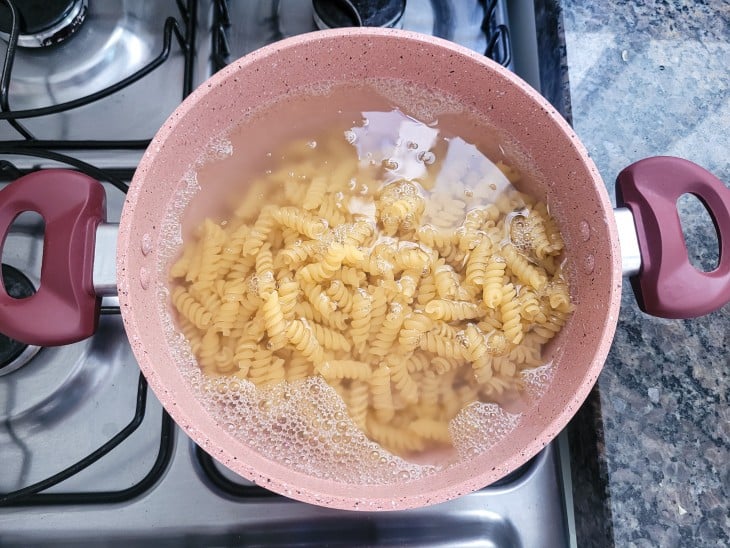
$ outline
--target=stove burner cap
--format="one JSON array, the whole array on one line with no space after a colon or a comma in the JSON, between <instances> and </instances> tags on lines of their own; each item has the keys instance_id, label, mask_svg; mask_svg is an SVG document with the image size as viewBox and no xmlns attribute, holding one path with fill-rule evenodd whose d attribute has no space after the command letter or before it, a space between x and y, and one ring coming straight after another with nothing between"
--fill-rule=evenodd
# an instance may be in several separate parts
<instances>
[{"instance_id":1,"label":"stove burner cap","mask_svg":"<svg viewBox=\"0 0 730 548\"><path fill-rule=\"evenodd\" d=\"M320 30L331 28L352 27L395 27L400 22L406 7L406 0L313 0L314 20Z\"/></svg>"},{"instance_id":2,"label":"stove burner cap","mask_svg":"<svg viewBox=\"0 0 730 548\"><path fill-rule=\"evenodd\" d=\"M69 37L79 28L86 18L88 6L88 0L16 0L12 3L16 6L19 29L18 45L24 47L44 47L59 43ZM6 2L0 2L0 37L8 42L12 26L12 16L10 8Z\"/></svg>"},{"instance_id":3,"label":"stove burner cap","mask_svg":"<svg viewBox=\"0 0 730 548\"><path fill-rule=\"evenodd\" d=\"M0 376L18 368L26 363L36 354L40 347L31 346L13 339L5 335L0 333ZM17 298L23 298L31 296L35 293L35 289L31 281L21 272L15 268L6 264L2 264L2 273L4 285L8 294L12 297Z\"/></svg>"}]
</instances>

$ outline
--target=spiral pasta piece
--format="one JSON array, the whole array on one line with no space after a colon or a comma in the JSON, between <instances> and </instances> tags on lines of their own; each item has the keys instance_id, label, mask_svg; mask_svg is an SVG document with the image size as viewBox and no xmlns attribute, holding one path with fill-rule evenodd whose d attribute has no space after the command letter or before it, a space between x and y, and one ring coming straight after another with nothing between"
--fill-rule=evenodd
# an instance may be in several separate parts
<instances>
[{"instance_id":1,"label":"spiral pasta piece","mask_svg":"<svg viewBox=\"0 0 730 548\"><path fill-rule=\"evenodd\" d=\"M439 336L431 332L429 332L424 334L421 340L420 348L434 354L447 358L452 358L456 357L463 358L464 354L463 347L454 340Z\"/></svg>"},{"instance_id":2,"label":"spiral pasta piece","mask_svg":"<svg viewBox=\"0 0 730 548\"><path fill-rule=\"evenodd\" d=\"M289 323L285 333L288 340L301 352L304 357L308 359L316 366L320 364L324 361L324 352L308 325L304 321L295 319Z\"/></svg>"},{"instance_id":3,"label":"spiral pasta piece","mask_svg":"<svg viewBox=\"0 0 730 548\"><path fill-rule=\"evenodd\" d=\"M556 222L549 213L546 204L542 202L537 202L533 208L533 212L538 215L542 223L546 237L550 245L545 248L545 253L552 255L561 252L564 248L564 242L561 234Z\"/></svg>"},{"instance_id":4,"label":"spiral pasta piece","mask_svg":"<svg viewBox=\"0 0 730 548\"><path fill-rule=\"evenodd\" d=\"M213 330L208 330L202 338L200 345L199 353L198 357L200 366L205 370L214 373L216 369L216 357L220 348L220 336Z\"/></svg>"},{"instance_id":5,"label":"spiral pasta piece","mask_svg":"<svg viewBox=\"0 0 730 548\"><path fill-rule=\"evenodd\" d=\"M401 327L405 318L406 312L404 307L397 304L393 303L385 317L382 327L377 333L369 350L372 355L383 357L387 354L393 343L397 338Z\"/></svg>"},{"instance_id":6,"label":"spiral pasta piece","mask_svg":"<svg viewBox=\"0 0 730 548\"><path fill-rule=\"evenodd\" d=\"M203 226L203 234L200 258L200 265L196 280L199 285L208 287L214 283L218 277L218 270L220 263L220 255L225 239L225 235L221 227L207 218Z\"/></svg>"},{"instance_id":7,"label":"spiral pasta piece","mask_svg":"<svg viewBox=\"0 0 730 548\"><path fill-rule=\"evenodd\" d=\"M461 227L457 232L458 242L458 246L461 251L465 253L472 251L479 244L482 238L480 234L483 224L487 221L488 213L483 209L474 209L467 213Z\"/></svg>"},{"instance_id":8,"label":"spiral pasta piece","mask_svg":"<svg viewBox=\"0 0 730 548\"><path fill-rule=\"evenodd\" d=\"M183 252L180 258L171 266L169 274L171 279L180 278L185 278L188 272L192 260L197 249L193 247L186 247Z\"/></svg>"},{"instance_id":9,"label":"spiral pasta piece","mask_svg":"<svg viewBox=\"0 0 730 548\"><path fill-rule=\"evenodd\" d=\"M221 305L217 310L213 322L213 328L225 335L229 335L234 328L238 319L241 304L245 290L245 285L243 280L237 280L239 281L226 283Z\"/></svg>"},{"instance_id":10,"label":"spiral pasta piece","mask_svg":"<svg viewBox=\"0 0 730 548\"><path fill-rule=\"evenodd\" d=\"M442 299L452 299L456 298L459 291L459 278L453 268L442 259L437 262L434 272L434 279L438 296Z\"/></svg>"},{"instance_id":11,"label":"spiral pasta piece","mask_svg":"<svg viewBox=\"0 0 730 548\"><path fill-rule=\"evenodd\" d=\"M242 258L242 252L245 243L252 228L245 224L241 224L228 235L224 246L223 246L219 263L219 276L226 276L232 265Z\"/></svg>"},{"instance_id":12,"label":"spiral pasta piece","mask_svg":"<svg viewBox=\"0 0 730 548\"><path fill-rule=\"evenodd\" d=\"M460 251L455 241L454 233L447 230L439 230L429 225L424 225L419 228L416 234L416 238L423 244L435 250L441 257L449 257Z\"/></svg>"},{"instance_id":13,"label":"spiral pasta piece","mask_svg":"<svg viewBox=\"0 0 730 548\"><path fill-rule=\"evenodd\" d=\"M294 318L295 310L300 294L300 289L299 284L290 278L286 277L278 282L278 287L279 299L282 312L283 315L286 320L290 320Z\"/></svg>"},{"instance_id":14,"label":"spiral pasta piece","mask_svg":"<svg viewBox=\"0 0 730 548\"><path fill-rule=\"evenodd\" d=\"M262 209L258 218L251 229L245 242L242 248L242 255L255 255L261 247L274 227L274 212L278 210L273 206L266 206Z\"/></svg>"},{"instance_id":15,"label":"spiral pasta piece","mask_svg":"<svg viewBox=\"0 0 730 548\"><path fill-rule=\"evenodd\" d=\"M501 302L502 296L502 288L504 280L506 268L506 263L501 256L492 256L486 264L483 279L483 300L486 306L492 309L496 309Z\"/></svg>"},{"instance_id":16,"label":"spiral pasta piece","mask_svg":"<svg viewBox=\"0 0 730 548\"><path fill-rule=\"evenodd\" d=\"M173 304L180 314L198 328L203 329L207 328L211 323L212 315L185 290L183 286L178 286L173 290L172 297Z\"/></svg>"},{"instance_id":17,"label":"spiral pasta piece","mask_svg":"<svg viewBox=\"0 0 730 548\"><path fill-rule=\"evenodd\" d=\"M350 220L350 216L345 214L342 209L342 205L337 197L333 195L329 195L324 200L319 207L317 211L318 216L327 222L330 226L335 226L343 224Z\"/></svg>"},{"instance_id":18,"label":"spiral pasta piece","mask_svg":"<svg viewBox=\"0 0 730 548\"><path fill-rule=\"evenodd\" d=\"M334 243L328 248L323 257L322 261L310 264L300 270L297 275L301 280L312 283L320 283L331 278L337 270L339 270L344 262L357 264L364 259L364 255L360 250L353 246L349 246L337 243Z\"/></svg>"},{"instance_id":19,"label":"spiral pasta piece","mask_svg":"<svg viewBox=\"0 0 730 548\"><path fill-rule=\"evenodd\" d=\"M442 299L435 299L428 303L424 309L425 314L435 320L453 321L458 320L464 320L477 318L483 313L478 305L474 303L465 301L454 301Z\"/></svg>"},{"instance_id":20,"label":"spiral pasta piece","mask_svg":"<svg viewBox=\"0 0 730 548\"><path fill-rule=\"evenodd\" d=\"M387 422L392 419L395 413L391 389L390 371L387 366L381 366L373 371L369 380L373 408L378 419L383 422Z\"/></svg>"},{"instance_id":21,"label":"spiral pasta piece","mask_svg":"<svg viewBox=\"0 0 730 548\"><path fill-rule=\"evenodd\" d=\"M303 380L307 378L313 374L314 369L311 363L307 358L300 354L294 354L289 360L288 366L286 369L286 380L291 383Z\"/></svg>"},{"instance_id":22,"label":"spiral pasta piece","mask_svg":"<svg viewBox=\"0 0 730 548\"><path fill-rule=\"evenodd\" d=\"M256 270L258 293L261 299L266 300L267 298L276 287L276 283L274 273L273 256L270 244L264 244L260 249L256 257Z\"/></svg>"},{"instance_id":23,"label":"spiral pasta piece","mask_svg":"<svg viewBox=\"0 0 730 548\"><path fill-rule=\"evenodd\" d=\"M318 208L323 203L329 184L327 178L323 176L318 176L313 178L306 192L302 205L303 209L308 210L313 210Z\"/></svg>"},{"instance_id":24,"label":"spiral pasta piece","mask_svg":"<svg viewBox=\"0 0 730 548\"><path fill-rule=\"evenodd\" d=\"M262 306L265 327L269 338L269 349L274 351L284 347L287 341L287 338L285 333L286 329L286 322L285 322L278 291L274 290L269 295Z\"/></svg>"},{"instance_id":25,"label":"spiral pasta piece","mask_svg":"<svg viewBox=\"0 0 730 548\"><path fill-rule=\"evenodd\" d=\"M475 362L484 356L487 352L487 345L484 334L473 324L469 324L464 332L465 336L466 344L465 358L471 362Z\"/></svg>"},{"instance_id":26,"label":"spiral pasta piece","mask_svg":"<svg viewBox=\"0 0 730 548\"><path fill-rule=\"evenodd\" d=\"M511 284L507 284L503 290L503 297L500 306L500 312L502 319L504 333L507 340L514 344L519 344L523 337L522 325L520 315L519 303L515 298L516 294L515 287Z\"/></svg>"},{"instance_id":27,"label":"spiral pasta piece","mask_svg":"<svg viewBox=\"0 0 730 548\"><path fill-rule=\"evenodd\" d=\"M314 240L307 240L303 241L296 241L278 252L274 266L280 267L284 266L289 267L305 262L319 253L322 245L321 242Z\"/></svg>"},{"instance_id":28,"label":"spiral pasta piece","mask_svg":"<svg viewBox=\"0 0 730 548\"><path fill-rule=\"evenodd\" d=\"M366 423L370 394L370 389L367 382L357 380L353 380L350 387L349 395L346 401L348 412L350 416L358 427L364 430Z\"/></svg>"},{"instance_id":29,"label":"spiral pasta piece","mask_svg":"<svg viewBox=\"0 0 730 548\"><path fill-rule=\"evenodd\" d=\"M282 207L275 210L272 214L273 219L281 225L290 228L292 228L311 239L315 239L323 235L327 228L326 223L295 207Z\"/></svg>"},{"instance_id":30,"label":"spiral pasta piece","mask_svg":"<svg viewBox=\"0 0 730 548\"><path fill-rule=\"evenodd\" d=\"M342 243L345 245L356 246L356 247L364 245L369 242L375 233L375 229L371 223L363 221L357 221L355 222L344 226L342 231Z\"/></svg>"},{"instance_id":31,"label":"spiral pasta piece","mask_svg":"<svg viewBox=\"0 0 730 548\"><path fill-rule=\"evenodd\" d=\"M268 384L267 382L269 378L270 370L274 356L270 350L264 349L257 349L254 352L251 362L251 366L248 373L248 379L256 385L258 386Z\"/></svg>"},{"instance_id":32,"label":"spiral pasta piece","mask_svg":"<svg viewBox=\"0 0 730 548\"><path fill-rule=\"evenodd\" d=\"M309 325L315 337L319 343L324 349L328 350L350 352L351 346L346 337L340 333L315 322L311 322Z\"/></svg>"},{"instance_id":33,"label":"spiral pasta piece","mask_svg":"<svg viewBox=\"0 0 730 548\"><path fill-rule=\"evenodd\" d=\"M406 402L410 404L416 403L419 397L418 392L418 386L409 373L407 367L407 362L396 356L391 355L387 361L390 372L392 384Z\"/></svg>"},{"instance_id":34,"label":"spiral pasta piece","mask_svg":"<svg viewBox=\"0 0 730 548\"><path fill-rule=\"evenodd\" d=\"M532 288L539 291L546 285L547 281L546 275L533 265L510 244L507 244L501 248L501 253L505 260L507 265L522 284L528 285Z\"/></svg>"},{"instance_id":35,"label":"spiral pasta piece","mask_svg":"<svg viewBox=\"0 0 730 548\"><path fill-rule=\"evenodd\" d=\"M421 341L423 334L429 331L433 325L432 319L420 312L416 312L407 315L404 319L402 327L398 335L399 343L405 352L409 352L413 351L420 346Z\"/></svg>"},{"instance_id":36,"label":"spiral pasta piece","mask_svg":"<svg viewBox=\"0 0 730 548\"><path fill-rule=\"evenodd\" d=\"M491 255L491 250L492 246L491 241L487 238L483 238L473 250L469 256L466 265L466 273L465 284L473 286L483 286L485 281L486 271Z\"/></svg>"},{"instance_id":37,"label":"spiral pasta piece","mask_svg":"<svg viewBox=\"0 0 730 548\"><path fill-rule=\"evenodd\" d=\"M431 262L431 258L426 252L419 248L407 248L399 251L394 258L394 264L399 270L406 271L415 271L421 273L425 271Z\"/></svg>"},{"instance_id":38,"label":"spiral pasta piece","mask_svg":"<svg viewBox=\"0 0 730 548\"><path fill-rule=\"evenodd\" d=\"M335 303L327 296L322 287L318 283L301 281L301 288L306 298L312 306L321 316L321 322L325 318L334 313L337 307Z\"/></svg>"},{"instance_id":39,"label":"spiral pasta piece","mask_svg":"<svg viewBox=\"0 0 730 548\"><path fill-rule=\"evenodd\" d=\"M409 373L414 373L424 371L428 369L430 365L432 358L428 354L419 351L415 351L408 359L406 363L406 367Z\"/></svg>"},{"instance_id":40,"label":"spiral pasta piece","mask_svg":"<svg viewBox=\"0 0 730 548\"><path fill-rule=\"evenodd\" d=\"M369 437L378 442L385 448L396 454L405 454L413 452L422 451L425 445L423 439L418 435L387 424L387 420L381 421L376 412L375 416L368 415L366 423L366 431Z\"/></svg>"},{"instance_id":41,"label":"spiral pasta piece","mask_svg":"<svg viewBox=\"0 0 730 548\"><path fill-rule=\"evenodd\" d=\"M365 381L370 380L372 373L369 363L352 360L327 360L316 369L320 374L327 379L353 379Z\"/></svg>"},{"instance_id":42,"label":"spiral pasta piece","mask_svg":"<svg viewBox=\"0 0 730 548\"><path fill-rule=\"evenodd\" d=\"M358 289L353 296L352 301L350 331L350 335L353 345L357 348L359 353L363 352L365 344L369 337L371 325L370 324L370 319L372 312L372 298L364 289Z\"/></svg>"}]
</instances>

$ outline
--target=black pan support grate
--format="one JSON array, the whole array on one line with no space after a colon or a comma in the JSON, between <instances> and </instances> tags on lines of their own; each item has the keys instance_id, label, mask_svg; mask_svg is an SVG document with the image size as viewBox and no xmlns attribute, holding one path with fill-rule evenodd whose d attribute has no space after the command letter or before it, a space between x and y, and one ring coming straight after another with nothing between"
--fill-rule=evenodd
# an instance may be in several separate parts
<instances>
[{"instance_id":1,"label":"black pan support grate","mask_svg":"<svg viewBox=\"0 0 730 548\"><path fill-rule=\"evenodd\" d=\"M487 41L487 46L483 54L496 62L511 69L512 57L512 49L508 25L503 4L504 0L476 0L476 4L483 10L484 15L480 27ZM214 14L214 23L212 31L212 57L213 69L217 71L224 67L231 61L230 56L231 52L228 41L226 32L231 25L228 6L228 0L215 0L213 4ZM434 10L434 24L432 35L451 40L449 23L452 17L450 2L443 2L433 1L432 5ZM285 37L276 23L272 22L272 37L279 39ZM278 13L278 0L271 12Z\"/></svg>"},{"instance_id":2,"label":"black pan support grate","mask_svg":"<svg viewBox=\"0 0 730 548\"><path fill-rule=\"evenodd\" d=\"M29 156L55 161L72 167L98 180L107 182L126 194L128 186L123 180L130 174L99 169L66 153L81 150L145 149L151 140L57 141L38 139L22 124L21 120L66 112L109 96L140 80L163 64L169 57L174 42L184 54L184 72L181 84L181 100L192 92L198 5L197 0L176 0L179 13L166 19L163 28L163 48L154 59L131 75L104 89L76 100L49 106L24 110L12 110L8 95L19 34L18 12L12 0L0 0L10 8L12 25L0 79L0 120L6 120L20 135L20 139L0 142L0 156ZM136 431L145 419L148 383L140 373L133 418L122 430L93 452L76 463L41 481L9 493L0 493L0 507L21 506L99 504L124 502L140 496L157 483L171 462L174 445L173 421L163 409L158 456L147 474L136 484L118 491L64 492L44 493L50 488L58 485L101 459ZM507 67L511 62L511 47L508 27L500 16L499 3L503 0L477 0L485 12L481 28L487 40L485 55ZM212 59L214 71L230 63L230 50L225 32L231 26L227 0L213 0ZM221 492L236 498L267 497L273 494L257 486L241 486L226 478L215 466L210 456L197 447L196 456L204 473ZM13 180L27 173L5 159L0 159L0 179ZM103 314L120 314L119 307L102 308Z\"/></svg>"},{"instance_id":3,"label":"black pan support grate","mask_svg":"<svg viewBox=\"0 0 730 548\"><path fill-rule=\"evenodd\" d=\"M163 64L169 57L173 44L173 38L184 54L184 73L181 85L181 100L193 90L193 67L198 6L197 0L176 0L179 19L171 15L165 20L163 29L164 37L162 51L146 65L131 75L104 89L80 99L46 107L14 111L10 108L8 94L19 31L18 12L12 0L1 0L10 8L12 25L0 80L0 120L5 120L21 135L22 139L0 143L0 155L28 156L48 159L70 166L98 180L108 182L126 194L127 187L122 174L101 169L56 150L105 149L144 149L150 141L49 141L36 139L19 120L65 112L104 98L138 81ZM45 493L49 488L58 485L101 459L135 432L145 420L148 384L140 373L133 419L113 437L81 460L41 481L9 493L0 493L0 506L59 505L112 503L130 500L144 493L160 479L171 461L174 446L173 423L169 415L163 410L161 424L159 450L155 461L145 476L135 484L118 491L64 492ZM2 159L0 163L0 174L7 179L15 179L25 173L8 160ZM102 314L119 314L119 307L104 307Z\"/></svg>"}]
</instances>

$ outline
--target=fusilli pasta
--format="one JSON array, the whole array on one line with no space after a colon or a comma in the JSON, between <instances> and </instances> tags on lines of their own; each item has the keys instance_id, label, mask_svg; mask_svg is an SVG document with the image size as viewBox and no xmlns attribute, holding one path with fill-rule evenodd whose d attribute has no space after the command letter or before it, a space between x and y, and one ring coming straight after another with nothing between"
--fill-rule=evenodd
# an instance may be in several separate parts
<instances>
[{"instance_id":1,"label":"fusilli pasta","mask_svg":"<svg viewBox=\"0 0 730 548\"><path fill-rule=\"evenodd\" d=\"M542 364L541 348L564 327L573 308L562 262L563 240L545 204L506 186L482 189L478 175L464 168L444 189L435 166L421 180L388 180L373 167L365 168L342 137L318 139L316 150L300 141L286 148L286 163L251 184L256 200L243 200L229 221L203 220L169 268L170 302L179 319L180 329L205 374L235 376L265 387L319 375L342 397L351 418L371 439L401 456L452 442L448 423L462 408L479 399L491 401L521 386L520 371ZM503 162L497 166L510 180L519 180L520 172ZM335 157L323 159L326 152L338 151Z\"/></svg>"}]
</instances>

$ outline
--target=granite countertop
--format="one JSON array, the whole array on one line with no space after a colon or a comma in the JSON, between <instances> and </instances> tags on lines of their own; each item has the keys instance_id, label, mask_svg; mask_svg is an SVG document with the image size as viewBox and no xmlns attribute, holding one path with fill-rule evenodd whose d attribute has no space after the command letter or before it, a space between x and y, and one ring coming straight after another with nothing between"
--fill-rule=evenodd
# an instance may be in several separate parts
<instances>
[{"instance_id":1,"label":"granite countertop","mask_svg":"<svg viewBox=\"0 0 730 548\"><path fill-rule=\"evenodd\" d=\"M706 317L689 320L667 320L650 317L639 310L628 282L623 289L621 314L614 343L596 390L574 422L591 419L592 445L573 433L570 444L586 459L595 455L600 468L592 476L573 470L579 546L730 546L729 488L730 411L727 406L730 357L730 304ZM613 198L615 178L622 168L641 158L657 155L680 156L706 167L730 188L730 4L724 0L641 0L617 3L560 0L567 50L574 127L597 165ZM711 222L698 201L681 199L680 208L691 259L704 270L713 269L717 261L717 241Z\"/></svg>"}]
</instances>

